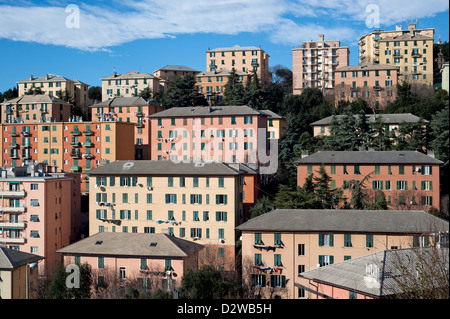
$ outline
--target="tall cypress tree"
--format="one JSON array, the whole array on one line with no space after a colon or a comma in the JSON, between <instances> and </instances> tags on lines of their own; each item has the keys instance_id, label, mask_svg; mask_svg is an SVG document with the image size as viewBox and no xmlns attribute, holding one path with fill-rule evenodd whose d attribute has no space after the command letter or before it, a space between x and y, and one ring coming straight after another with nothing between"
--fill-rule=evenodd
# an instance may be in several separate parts
<instances>
[{"instance_id":1,"label":"tall cypress tree","mask_svg":"<svg viewBox=\"0 0 450 319\"><path fill-rule=\"evenodd\" d=\"M225 86L224 98L222 103L226 105L245 105L245 90L242 82L240 81L235 69L233 68L230 73L228 79L227 83Z\"/></svg>"}]
</instances>

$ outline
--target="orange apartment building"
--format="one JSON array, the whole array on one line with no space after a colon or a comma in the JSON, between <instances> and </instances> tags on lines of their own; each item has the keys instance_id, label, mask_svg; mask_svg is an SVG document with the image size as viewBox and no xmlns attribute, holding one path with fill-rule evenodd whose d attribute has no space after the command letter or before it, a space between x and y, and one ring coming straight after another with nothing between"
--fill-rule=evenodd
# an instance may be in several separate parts
<instances>
[{"instance_id":1,"label":"orange apartment building","mask_svg":"<svg viewBox=\"0 0 450 319\"><path fill-rule=\"evenodd\" d=\"M439 171L443 162L435 158L416 151L320 151L296 161L298 176L298 186L303 186L307 177L312 174L317 177L322 164L331 179L331 189L341 188L351 180L361 180L368 175L370 175L364 186L368 195L372 201L379 190L383 192L390 209L422 209L427 211L433 207L440 210L440 184ZM345 189L343 193L344 198L349 202L351 198L351 190Z\"/></svg>"},{"instance_id":2,"label":"orange apartment building","mask_svg":"<svg viewBox=\"0 0 450 319\"><path fill-rule=\"evenodd\" d=\"M60 122L25 124L1 124L0 136L2 143L2 151L0 157L1 163L5 166L11 166L15 167L36 162L43 163L56 167L59 171L70 172L78 172L81 176L81 193L89 192L89 171L106 163L122 159L134 159L135 154L134 137L135 124L131 123L115 121L100 121L98 122Z\"/></svg>"},{"instance_id":3,"label":"orange apartment building","mask_svg":"<svg viewBox=\"0 0 450 319\"><path fill-rule=\"evenodd\" d=\"M246 106L210 106L208 107L175 107L150 115L151 127L151 160L192 161L202 161L237 162L246 164L253 168L258 168L258 138L261 133L266 141L267 127L267 115L259 111Z\"/></svg>"},{"instance_id":4,"label":"orange apartment building","mask_svg":"<svg viewBox=\"0 0 450 319\"><path fill-rule=\"evenodd\" d=\"M71 114L71 109L72 105L69 103L47 94L37 94L35 95L23 95L0 104L1 108L1 123L30 123L45 122L68 121Z\"/></svg>"},{"instance_id":5,"label":"orange apartment building","mask_svg":"<svg viewBox=\"0 0 450 319\"><path fill-rule=\"evenodd\" d=\"M121 122L134 123L135 127L135 154L134 159L141 159L146 160L150 159L150 121L147 117L162 110L163 108L155 103L147 101L141 97L114 97L114 98L101 102L91 106L92 119L97 119L97 121L105 121L109 120Z\"/></svg>"},{"instance_id":6,"label":"orange apartment building","mask_svg":"<svg viewBox=\"0 0 450 319\"><path fill-rule=\"evenodd\" d=\"M317 284L308 280L304 274L314 270L318 272L323 267L325 273L330 266L381 251L415 247L418 242L422 248L433 244L436 240L435 235L440 232L448 234L449 222L422 211L395 210L322 210L276 209L252 219L236 228L242 233L242 271L243 281L250 287L255 298L271 299L275 298L290 299L315 299L329 293L322 290L317 291Z\"/></svg>"},{"instance_id":7,"label":"orange apartment building","mask_svg":"<svg viewBox=\"0 0 450 319\"><path fill-rule=\"evenodd\" d=\"M251 46L242 47L238 45L234 45L236 46L211 49L206 50L206 70L213 72L217 70L224 69L232 70L233 68L237 70L251 75L254 70L261 82L271 82L271 74L269 71L269 55L259 47Z\"/></svg>"},{"instance_id":8,"label":"orange apartment building","mask_svg":"<svg viewBox=\"0 0 450 319\"><path fill-rule=\"evenodd\" d=\"M221 102L224 97L225 87L228 81L230 74L230 70L223 68L210 71L201 72L196 75L198 92L199 93L203 94L210 105L213 105ZM242 83L245 88L250 82L252 74L240 70L235 68L236 75L238 76L238 81Z\"/></svg>"},{"instance_id":9,"label":"orange apartment building","mask_svg":"<svg viewBox=\"0 0 450 319\"><path fill-rule=\"evenodd\" d=\"M52 271L61 260L61 256L55 251L79 239L81 226L80 179L79 174L63 173L52 173L53 168L41 163L18 167L2 167L0 181L1 206L0 211L0 243L5 245L9 248L42 256L46 259L39 264L40 272L47 271Z\"/></svg>"},{"instance_id":10,"label":"orange apartment building","mask_svg":"<svg viewBox=\"0 0 450 319\"><path fill-rule=\"evenodd\" d=\"M91 186L95 182L89 194L89 235L101 232L144 233L164 233L207 246L203 259L225 269L235 269L235 243L237 239L235 231L235 227L243 222L245 217L244 200L253 198L252 189L245 191L244 184L249 184L249 178L256 176L255 172L245 165L234 163L229 164L213 162L209 163L175 163L166 160L154 161L116 161L90 171Z\"/></svg>"},{"instance_id":11,"label":"orange apartment building","mask_svg":"<svg viewBox=\"0 0 450 319\"><path fill-rule=\"evenodd\" d=\"M141 234L102 232L88 237L71 245L58 250L64 257L65 265L72 264L81 264L88 263L92 268L94 279L93 285L100 296L105 293L110 285L118 279L122 281L137 279L142 285L142 289L154 291L159 288L165 290L172 291L180 287L183 276L187 269L196 270L199 265L199 253L204 249L203 245L165 234L147 233Z\"/></svg>"},{"instance_id":12,"label":"orange apartment building","mask_svg":"<svg viewBox=\"0 0 450 319\"><path fill-rule=\"evenodd\" d=\"M88 91L89 85L78 80L72 80L59 75L49 74L44 75L46 76L36 77L32 75L27 79L17 82L18 88L18 96L21 97L25 95L30 89L41 89L42 92L52 97L57 97L59 91L64 93L67 89L68 94L69 94L74 105L82 107L82 108L88 106L89 101L88 96Z\"/></svg>"},{"instance_id":13,"label":"orange apartment building","mask_svg":"<svg viewBox=\"0 0 450 319\"><path fill-rule=\"evenodd\" d=\"M381 110L395 100L397 95L396 93L397 89L399 69L394 66L378 64L374 65L367 63L355 66L347 66L336 69L335 74L335 106L342 100L352 102L361 99L367 102L369 106L375 111Z\"/></svg>"},{"instance_id":14,"label":"orange apartment building","mask_svg":"<svg viewBox=\"0 0 450 319\"><path fill-rule=\"evenodd\" d=\"M319 35L319 41L313 41L303 42L300 48L296 48L292 49L293 67L293 94L301 94L304 88L316 88L321 89L325 94L335 87L335 78L334 71L339 68L349 65L349 48L345 46L341 46L340 41L324 41L324 35Z\"/></svg>"}]
</instances>

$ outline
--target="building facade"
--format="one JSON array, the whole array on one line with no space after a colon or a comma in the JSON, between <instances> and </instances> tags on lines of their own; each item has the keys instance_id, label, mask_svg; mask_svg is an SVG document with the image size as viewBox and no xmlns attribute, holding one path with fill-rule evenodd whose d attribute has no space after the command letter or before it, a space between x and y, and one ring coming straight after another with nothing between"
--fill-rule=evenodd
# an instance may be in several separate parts
<instances>
[{"instance_id":1,"label":"building facade","mask_svg":"<svg viewBox=\"0 0 450 319\"><path fill-rule=\"evenodd\" d=\"M176 65L167 65L163 67L154 71L153 74L154 76L163 80L167 82L170 82L174 80L178 77L183 77L187 75L189 75L194 76L200 72L200 71L197 70L186 66Z\"/></svg>"},{"instance_id":2,"label":"building facade","mask_svg":"<svg viewBox=\"0 0 450 319\"><path fill-rule=\"evenodd\" d=\"M106 163L126 159L134 159L135 153L135 144L134 136L135 124L131 123L115 121L100 121L98 122L60 122L25 124L2 124L0 134L2 145L2 151L0 157L1 163L5 166L20 166L36 162L45 163L65 172L77 172L81 174L81 192L85 193L89 191L89 171Z\"/></svg>"},{"instance_id":3,"label":"building facade","mask_svg":"<svg viewBox=\"0 0 450 319\"><path fill-rule=\"evenodd\" d=\"M27 123L25 124L41 122L55 122L68 121L71 114L71 109L72 105L69 103L47 94L39 94L35 95L24 95L4 102L0 104L1 108L1 123Z\"/></svg>"},{"instance_id":4,"label":"building facade","mask_svg":"<svg viewBox=\"0 0 450 319\"><path fill-rule=\"evenodd\" d=\"M325 41L323 35L320 35L318 41L313 41L303 42L300 48L296 48L292 49L293 67L293 94L301 94L304 88L316 88L320 89L325 93L333 89L335 85L334 72L336 69L349 65L349 47L341 46L340 41Z\"/></svg>"},{"instance_id":5,"label":"building facade","mask_svg":"<svg viewBox=\"0 0 450 319\"><path fill-rule=\"evenodd\" d=\"M234 269L235 247L236 236L234 227L242 223L244 216L243 199L243 184L247 171L244 167L229 165L222 163L173 163L169 161L117 161L90 171L90 179L96 183L89 193L89 231L90 235L100 232L164 233L201 244L206 246L204 258L226 269Z\"/></svg>"},{"instance_id":6,"label":"building facade","mask_svg":"<svg viewBox=\"0 0 450 319\"><path fill-rule=\"evenodd\" d=\"M30 78L17 82L18 88L18 96L21 97L27 93L30 90L40 89L43 93L53 97L58 97L59 92L65 94L67 90L68 95L71 99L71 103L82 108L88 106L89 101L88 92L89 85L78 80L72 80L59 75L47 74L45 76L39 77L30 76Z\"/></svg>"},{"instance_id":7,"label":"building facade","mask_svg":"<svg viewBox=\"0 0 450 319\"><path fill-rule=\"evenodd\" d=\"M65 246L79 238L81 225L80 190L80 179L77 174L55 173L48 172L46 164L34 165L19 167L2 168L2 175L0 179L1 198L0 217L0 242L9 248L46 257L40 264L40 270L45 271L52 271L61 260L60 255L56 253L57 249Z\"/></svg>"},{"instance_id":8,"label":"building facade","mask_svg":"<svg viewBox=\"0 0 450 319\"><path fill-rule=\"evenodd\" d=\"M335 71L335 106L342 100L352 102L361 99L367 102L369 106L375 111L382 110L388 105L396 99L399 68L393 66L377 64L378 65L371 65L366 63L356 66L348 66L340 68Z\"/></svg>"},{"instance_id":9,"label":"building facade","mask_svg":"<svg viewBox=\"0 0 450 319\"><path fill-rule=\"evenodd\" d=\"M134 234L119 232L115 233L109 232L104 232L95 234L57 251L64 256L64 265L88 263L91 267L94 278L93 285L100 296L108 286L112 286L117 279L122 281L137 279L141 284L141 288L154 291L159 288L168 291L172 291L180 286L183 275L187 269L194 270L198 268L199 252L205 247L196 243L164 234Z\"/></svg>"},{"instance_id":10,"label":"building facade","mask_svg":"<svg viewBox=\"0 0 450 319\"><path fill-rule=\"evenodd\" d=\"M428 211L433 207L440 210L440 182L439 173L442 162L435 158L416 151L319 151L297 161L298 186L303 186L308 175L318 176L320 168L323 165L326 172L331 179L330 185L331 189L342 188L352 180L360 181L367 176L369 176L364 187L370 201L374 201L379 190L383 192L390 209L422 209ZM351 197L351 189L343 189L344 200L350 201Z\"/></svg>"},{"instance_id":11,"label":"building facade","mask_svg":"<svg viewBox=\"0 0 450 319\"><path fill-rule=\"evenodd\" d=\"M160 79L151 74L147 73L142 73L134 71L130 71L130 72L122 74L118 74L115 72L111 75L101 78L102 84L102 100L105 101L114 97L130 97L137 96L145 89L150 89L152 93L159 92L160 88Z\"/></svg>"},{"instance_id":12,"label":"building facade","mask_svg":"<svg viewBox=\"0 0 450 319\"><path fill-rule=\"evenodd\" d=\"M259 47L251 46L242 47L238 45L234 45L236 46L211 49L206 50L206 71L213 72L222 68L230 70L235 69L250 75L255 71L260 81L265 82L271 82L271 75L269 71L269 54Z\"/></svg>"},{"instance_id":13,"label":"building facade","mask_svg":"<svg viewBox=\"0 0 450 319\"><path fill-rule=\"evenodd\" d=\"M258 168L258 139L261 134L265 142L261 147L266 147L267 122L267 116L259 111L246 106L212 106L208 107L176 107L156 113L150 116L151 126L151 160L194 161L206 161L210 160L222 162L244 163L253 168Z\"/></svg>"},{"instance_id":14,"label":"building facade","mask_svg":"<svg viewBox=\"0 0 450 319\"><path fill-rule=\"evenodd\" d=\"M150 123L149 116L162 110L163 108L155 103L147 101L141 97L114 97L114 98L101 102L91 106L92 118L98 121L109 121L109 120L121 122L134 123L135 127L135 154L134 159L142 159L146 160L150 159Z\"/></svg>"},{"instance_id":15,"label":"building facade","mask_svg":"<svg viewBox=\"0 0 450 319\"><path fill-rule=\"evenodd\" d=\"M379 251L414 247L419 241L422 246L432 245L434 241L433 233L448 232L448 222L421 211L376 210L315 210L277 209L252 219L236 228L242 232L242 265L243 281L251 287L254 298L281 299L316 298L318 294L310 292L316 287L301 275L305 272Z\"/></svg>"},{"instance_id":16,"label":"building facade","mask_svg":"<svg viewBox=\"0 0 450 319\"><path fill-rule=\"evenodd\" d=\"M380 64L394 66L399 68L399 83L405 82L420 84L433 85L433 55L434 29L430 28L424 29L417 29L417 23L410 23L407 30L402 30L402 26L398 25L395 31L390 31L376 30L359 38L359 43L360 53L359 57L360 63Z\"/></svg>"}]
</instances>

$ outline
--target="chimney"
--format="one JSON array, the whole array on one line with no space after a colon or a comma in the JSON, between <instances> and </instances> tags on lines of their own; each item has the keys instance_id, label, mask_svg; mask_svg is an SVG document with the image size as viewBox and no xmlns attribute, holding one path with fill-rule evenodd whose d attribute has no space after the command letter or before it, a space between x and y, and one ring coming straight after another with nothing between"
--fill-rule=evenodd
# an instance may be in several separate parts
<instances>
[{"instance_id":1,"label":"chimney","mask_svg":"<svg viewBox=\"0 0 450 319\"><path fill-rule=\"evenodd\" d=\"M402 30L402 26L400 25L396 25L396 31L401 31Z\"/></svg>"},{"instance_id":2,"label":"chimney","mask_svg":"<svg viewBox=\"0 0 450 319\"><path fill-rule=\"evenodd\" d=\"M319 41L322 41L323 43L324 39L324 34L319 34Z\"/></svg>"},{"instance_id":3,"label":"chimney","mask_svg":"<svg viewBox=\"0 0 450 319\"><path fill-rule=\"evenodd\" d=\"M427 155L433 158L435 158L435 154L434 150L428 149L427 151Z\"/></svg>"}]
</instances>

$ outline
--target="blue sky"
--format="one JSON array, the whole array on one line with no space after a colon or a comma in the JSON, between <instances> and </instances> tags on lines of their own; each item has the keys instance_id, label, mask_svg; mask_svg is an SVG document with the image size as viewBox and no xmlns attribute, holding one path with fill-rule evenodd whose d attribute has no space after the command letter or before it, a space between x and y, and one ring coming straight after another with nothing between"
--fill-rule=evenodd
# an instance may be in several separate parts
<instances>
[{"instance_id":1,"label":"blue sky","mask_svg":"<svg viewBox=\"0 0 450 319\"><path fill-rule=\"evenodd\" d=\"M442 0L411 0L407 1L381 0L207 0L135 0L129 1L107 0L87 1L63 0L33 1L20 0L0 0L0 92L15 86L17 81L25 79L31 75L42 76L48 73L60 75L94 85L101 85L100 78L112 74L114 65L118 73L124 73L132 70L149 73L168 64L185 65L201 71L206 70L206 58L205 51L211 48L239 45L244 46L261 46L270 56L270 67L279 64L292 69L292 48L300 45L302 41L316 40L319 34L324 34L326 40L339 40L350 48L350 64L358 64L358 37L375 29L392 30L399 24L405 29L410 19L418 19L418 28L435 28L435 42L440 35L442 42L449 40L449 3Z\"/></svg>"}]
</instances>

